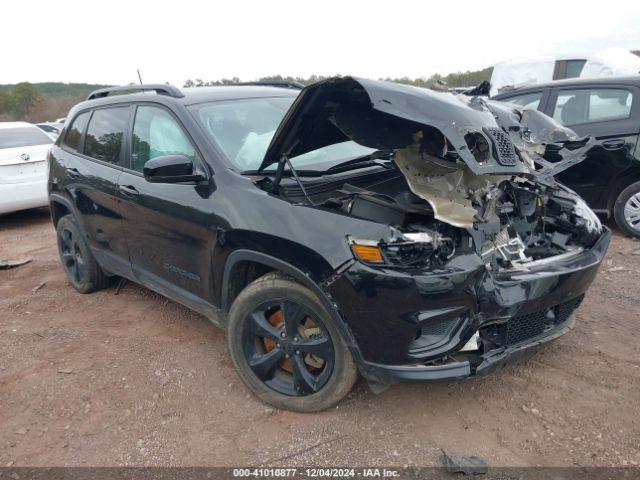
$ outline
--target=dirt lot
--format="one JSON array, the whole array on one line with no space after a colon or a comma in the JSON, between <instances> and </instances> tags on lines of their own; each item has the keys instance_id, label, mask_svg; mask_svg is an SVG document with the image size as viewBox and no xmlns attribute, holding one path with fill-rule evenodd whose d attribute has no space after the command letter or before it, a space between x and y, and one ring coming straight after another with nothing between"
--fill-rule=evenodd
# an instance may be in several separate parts
<instances>
[{"instance_id":1,"label":"dirt lot","mask_svg":"<svg viewBox=\"0 0 640 480\"><path fill-rule=\"evenodd\" d=\"M624 465L640 465L640 311L639 307L640 243L617 234L598 277L577 314L576 328L528 362L512 365L485 380L413 386L396 386L379 395L370 393L363 381L335 410L309 415L272 410L251 396L239 380L228 357L224 334L202 317L137 285L129 284L116 296L114 287L91 295L79 295L68 285L58 261L54 232L46 211L33 211L0 218L0 258L32 257L32 262L19 268L0 271L0 466L39 465L196 465L219 466L256 465L440 465L442 449L452 453L483 456L491 466ZM41 290L31 290L46 281Z\"/></svg>"}]
</instances>

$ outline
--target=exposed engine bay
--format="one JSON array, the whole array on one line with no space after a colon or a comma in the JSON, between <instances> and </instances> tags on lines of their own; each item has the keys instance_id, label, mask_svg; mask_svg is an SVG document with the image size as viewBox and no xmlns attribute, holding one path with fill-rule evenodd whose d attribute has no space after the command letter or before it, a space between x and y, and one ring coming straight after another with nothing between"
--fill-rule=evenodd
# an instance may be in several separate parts
<instances>
[{"instance_id":1,"label":"exposed engine bay","mask_svg":"<svg viewBox=\"0 0 640 480\"><path fill-rule=\"evenodd\" d=\"M390 225L393 232L389 239L381 239L378 245L384 253L386 262L395 266L418 268L443 266L458 252L474 250L474 241L481 240L479 252L484 262L493 269L526 268L560 256L577 253L592 245L598 236L594 218L585 212L583 204L575 202L575 198L560 187L545 187L526 180L514 181L507 178L487 191L478 206L491 209L492 223L490 233L485 233L473 227L465 229L435 218L432 206L407 188L403 189L403 180L396 177L365 189L346 184L320 205L325 208L335 209L355 217ZM485 223L486 231L490 227Z\"/></svg>"},{"instance_id":2,"label":"exposed engine bay","mask_svg":"<svg viewBox=\"0 0 640 480\"><path fill-rule=\"evenodd\" d=\"M593 245L602 231L599 220L577 195L555 181L553 176L583 160L596 141L588 138L578 139L575 133L541 113L479 98L460 97L403 86L391 87L373 82L345 78L317 88L310 102L300 99L290 115L290 134L274 139L267 155L277 146L281 151L290 144L281 166L292 152L300 153L322 144L348 139L372 148L390 149L387 179L370 182L346 182L326 190L315 188L313 198L306 196L315 206L391 226L389 237L375 240L384 257L380 263L407 268L442 267L457 253L476 251L489 270L524 269L575 254ZM308 119L312 113L317 116L312 124ZM297 196L284 193L291 201Z\"/></svg>"}]
</instances>

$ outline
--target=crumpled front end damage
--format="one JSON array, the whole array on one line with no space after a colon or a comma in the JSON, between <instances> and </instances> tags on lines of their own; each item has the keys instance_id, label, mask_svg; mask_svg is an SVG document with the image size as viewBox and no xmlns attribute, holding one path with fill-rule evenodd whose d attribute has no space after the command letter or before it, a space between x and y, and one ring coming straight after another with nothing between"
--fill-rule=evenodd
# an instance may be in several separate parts
<instances>
[{"instance_id":1,"label":"crumpled front end damage","mask_svg":"<svg viewBox=\"0 0 640 480\"><path fill-rule=\"evenodd\" d=\"M382 238L362 239L355 232L347 238L357 256L358 247L379 249L380 255L348 264L323 286L340 308L366 360L365 376L383 382L460 377L486 372L508 358L565 332L573 313L593 279L607 247L610 235L593 213L577 195L554 180L553 175L582 161L597 141L577 136L544 114L478 98L451 95L403 85L341 77L303 90L273 139L263 166L348 139L369 147L393 150L393 166L400 175L368 183L332 185L329 190L315 189L314 206L388 225L388 234Z\"/></svg>"}]
</instances>

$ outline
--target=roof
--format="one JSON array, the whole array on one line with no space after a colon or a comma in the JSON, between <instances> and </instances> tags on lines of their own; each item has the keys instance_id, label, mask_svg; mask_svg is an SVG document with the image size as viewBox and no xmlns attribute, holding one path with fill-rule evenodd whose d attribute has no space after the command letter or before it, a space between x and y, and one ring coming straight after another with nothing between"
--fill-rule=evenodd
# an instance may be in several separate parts
<instances>
[{"instance_id":1,"label":"roof","mask_svg":"<svg viewBox=\"0 0 640 480\"><path fill-rule=\"evenodd\" d=\"M252 85L239 86L229 85L226 86L197 87L189 88L184 88L180 90L185 96L180 100L185 104L190 104L211 101L261 97L296 97L300 91L295 89L279 87Z\"/></svg>"},{"instance_id":2,"label":"roof","mask_svg":"<svg viewBox=\"0 0 640 480\"><path fill-rule=\"evenodd\" d=\"M536 91L544 88L558 86L581 86L593 84L596 85L611 85L630 84L640 86L640 75L633 75L635 76L613 77L574 78L558 80L544 83L534 84L518 87L504 91L492 98L504 96L510 96L514 93L519 92Z\"/></svg>"},{"instance_id":3,"label":"roof","mask_svg":"<svg viewBox=\"0 0 640 480\"><path fill-rule=\"evenodd\" d=\"M213 101L230 100L249 98L272 97L295 97L301 90L280 87L253 85L225 85L219 86L182 88L171 87L171 91L177 95L158 94L150 91L127 93L118 93L111 95L103 96L82 102L81 106L98 105L135 101L147 101L152 97L170 100L184 105L188 105ZM114 87L116 93L120 87Z\"/></svg>"},{"instance_id":4,"label":"roof","mask_svg":"<svg viewBox=\"0 0 640 480\"><path fill-rule=\"evenodd\" d=\"M0 129L17 128L31 127L36 128L33 124L26 122L0 122Z\"/></svg>"}]
</instances>

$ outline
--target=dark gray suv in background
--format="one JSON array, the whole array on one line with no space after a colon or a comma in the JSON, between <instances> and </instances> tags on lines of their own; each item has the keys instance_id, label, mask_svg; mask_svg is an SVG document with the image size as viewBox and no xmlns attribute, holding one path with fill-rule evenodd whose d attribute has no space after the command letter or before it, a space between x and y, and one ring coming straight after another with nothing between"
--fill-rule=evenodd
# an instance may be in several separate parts
<instances>
[{"instance_id":1,"label":"dark gray suv in background","mask_svg":"<svg viewBox=\"0 0 640 480\"><path fill-rule=\"evenodd\" d=\"M564 80L515 89L492 97L492 99L513 103L524 108L533 108L545 113L582 136L592 136L600 142L591 150L583 162L560 173L556 178L582 196L594 211L614 217L618 225L625 233L640 238L640 149L638 145L640 133L640 74L633 77L577 79Z\"/></svg>"}]
</instances>

